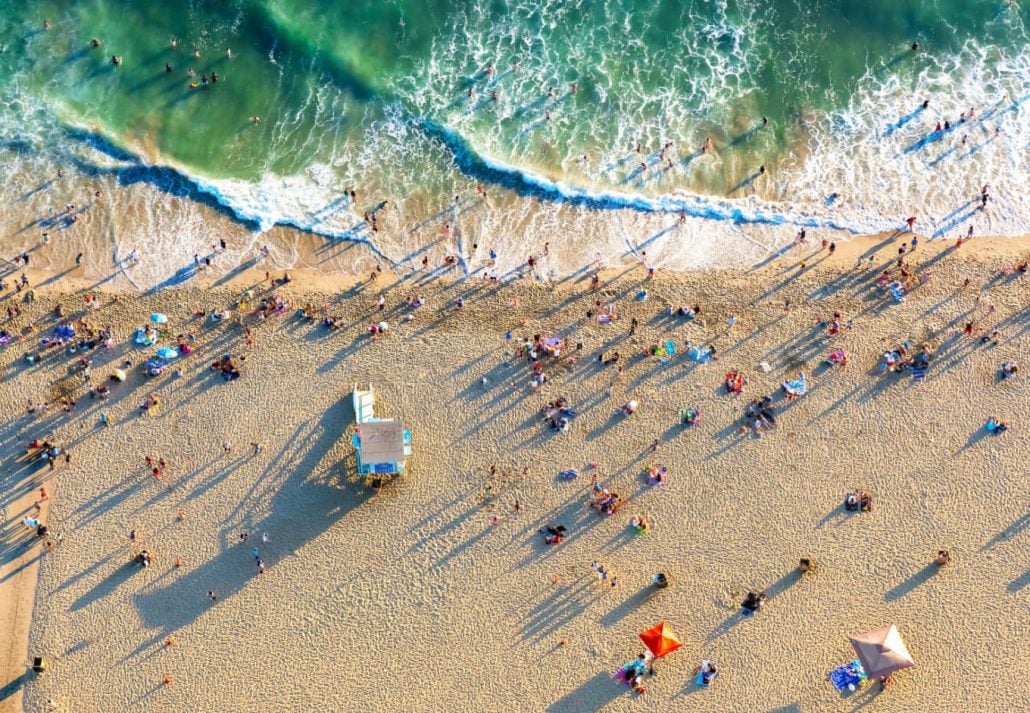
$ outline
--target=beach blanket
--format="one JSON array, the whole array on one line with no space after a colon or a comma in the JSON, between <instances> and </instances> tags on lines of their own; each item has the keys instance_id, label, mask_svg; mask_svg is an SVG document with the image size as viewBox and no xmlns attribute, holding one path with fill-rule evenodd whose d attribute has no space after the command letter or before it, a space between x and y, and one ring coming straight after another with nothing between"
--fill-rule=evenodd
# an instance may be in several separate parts
<instances>
[{"instance_id":1,"label":"beach blanket","mask_svg":"<svg viewBox=\"0 0 1030 713\"><path fill-rule=\"evenodd\" d=\"M837 690L842 691L846 690L853 691L867 680L867 676L859 661L857 660L842 665L829 672L829 678Z\"/></svg>"},{"instance_id":2,"label":"beach blanket","mask_svg":"<svg viewBox=\"0 0 1030 713\"><path fill-rule=\"evenodd\" d=\"M558 478L561 480L572 480L578 477L578 472L574 469L568 469L562 471L558 473Z\"/></svg>"},{"instance_id":3,"label":"beach blanket","mask_svg":"<svg viewBox=\"0 0 1030 713\"><path fill-rule=\"evenodd\" d=\"M791 380L787 380L785 383L786 388L790 393L802 396L807 393L807 381L805 376L803 373L799 373L797 379Z\"/></svg>"},{"instance_id":4,"label":"beach blanket","mask_svg":"<svg viewBox=\"0 0 1030 713\"><path fill-rule=\"evenodd\" d=\"M703 347L694 346L689 349L687 353L688 358L696 362L703 363L710 361L712 353L710 349Z\"/></svg>"},{"instance_id":5,"label":"beach blanket","mask_svg":"<svg viewBox=\"0 0 1030 713\"><path fill-rule=\"evenodd\" d=\"M913 367L912 373L912 377L914 381L920 382L924 380L926 375L927 367Z\"/></svg>"},{"instance_id":6,"label":"beach blanket","mask_svg":"<svg viewBox=\"0 0 1030 713\"><path fill-rule=\"evenodd\" d=\"M142 346L151 346L157 343L158 340L156 335L149 335L146 329L139 327L134 331L133 342L136 344Z\"/></svg>"}]
</instances>

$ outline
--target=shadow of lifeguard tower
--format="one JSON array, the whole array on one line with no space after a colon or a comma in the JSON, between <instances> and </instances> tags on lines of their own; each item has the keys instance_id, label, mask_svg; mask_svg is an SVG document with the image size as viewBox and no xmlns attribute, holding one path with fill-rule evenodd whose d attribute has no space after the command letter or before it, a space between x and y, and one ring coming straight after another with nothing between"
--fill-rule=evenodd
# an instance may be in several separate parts
<instances>
[{"instance_id":1,"label":"shadow of lifeguard tower","mask_svg":"<svg viewBox=\"0 0 1030 713\"><path fill-rule=\"evenodd\" d=\"M383 481L404 473L406 458L412 454L412 435L402 422L392 419L377 418L374 414L375 393L370 383L367 389L361 389L355 384L353 391L353 405L355 417L355 431L352 438L358 475L364 478L366 484L381 485Z\"/></svg>"}]
</instances>

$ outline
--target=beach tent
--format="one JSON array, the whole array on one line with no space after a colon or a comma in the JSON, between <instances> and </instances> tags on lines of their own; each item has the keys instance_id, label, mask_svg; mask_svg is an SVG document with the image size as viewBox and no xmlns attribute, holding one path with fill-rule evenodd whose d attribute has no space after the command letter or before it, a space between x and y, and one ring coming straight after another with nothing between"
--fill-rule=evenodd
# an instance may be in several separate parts
<instances>
[{"instance_id":1,"label":"beach tent","mask_svg":"<svg viewBox=\"0 0 1030 713\"><path fill-rule=\"evenodd\" d=\"M172 360L178 358L179 354L177 350L173 348L169 347L162 347L157 350L157 356L165 360Z\"/></svg>"},{"instance_id":2,"label":"beach tent","mask_svg":"<svg viewBox=\"0 0 1030 713\"><path fill-rule=\"evenodd\" d=\"M676 650L681 647L681 643L675 633L662 621L650 629L640 633L639 636L645 645L657 659Z\"/></svg>"},{"instance_id":3,"label":"beach tent","mask_svg":"<svg viewBox=\"0 0 1030 713\"><path fill-rule=\"evenodd\" d=\"M167 316L161 313L153 313L149 316L151 321L157 324L165 324L168 320Z\"/></svg>"},{"instance_id":4,"label":"beach tent","mask_svg":"<svg viewBox=\"0 0 1030 713\"><path fill-rule=\"evenodd\" d=\"M897 671L913 666L914 663L895 625L891 624L850 638L851 643L857 654L868 677L872 678L885 677Z\"/></svg>"}]
</instances>

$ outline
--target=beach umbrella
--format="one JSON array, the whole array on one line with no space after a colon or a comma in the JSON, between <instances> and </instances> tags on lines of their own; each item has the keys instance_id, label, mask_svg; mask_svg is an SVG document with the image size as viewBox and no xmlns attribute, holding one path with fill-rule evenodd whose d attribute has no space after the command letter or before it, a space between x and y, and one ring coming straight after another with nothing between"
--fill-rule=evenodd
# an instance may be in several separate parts
<instances>
[{"instance_id":1,"label":"beach umbrella","mask_svg":"<svg viewBox=\"0 0 1030 713\"><path fill-rule=\"evenodd\" d=\"M153 313L149 316L151 321L157 324L165 324L168 320L167 316L161 313Z\"/></svg>"},{"instance_id":2,"label":"beach umbrella","mask_svg":"<svg viewBox=\"0 0 1030 713\"><path fill-rule=\"evenodd\" d=\"M115 369L113 373L116 379L120 382L124 382L126 379L126 374L124 370L120 369Z\"/></svg>"},{"instance_id":3,"label":"beach umbrella","mask_svg":"<svg viewBox=\"0 0 1030 713\"><path fill-rule=\"evenodd\" d=\"M681 643L675 633L662 621L650 629L640 633L639 636L645 645L657 659L672 652L681 647Z\"/></svg>"},{"instance_id":4,"label":"beach umbrella","mask_svg":"<svg viewBox=\"0 0 1030 713\"><path fill-rule=\"evenodd\" d=\"M169 347L162 347L157 350L157 356L163 359L167 360L171 360L176 358L180 355L176 349Z\"/></svg>"},{"instance_id":5,"label":"beach umbrella","mask_svg":"<svg viewBox=\"0 0 1030 713\"><path fill-rule=\"evenodd\" d=\"M914 663L895 625L891 624L850 638L851 643L857 654L868 677L875 678L888 676L896 671L911 667Z\"/></svg>"}]
</instances>

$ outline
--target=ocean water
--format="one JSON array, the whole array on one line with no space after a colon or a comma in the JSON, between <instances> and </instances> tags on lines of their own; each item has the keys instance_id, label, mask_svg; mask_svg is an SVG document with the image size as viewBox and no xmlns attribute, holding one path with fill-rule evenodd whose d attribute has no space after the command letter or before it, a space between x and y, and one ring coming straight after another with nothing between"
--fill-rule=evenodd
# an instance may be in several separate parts
<instances>
[{"instance_id":1,"label":"ocean water","mask_svg":"<svg viewBox=\"0 0 1030 713\"><path fill-rule=\"evenodd\" d=\"M106 273L132 249L145 255L126 275L142 288L188 278L194 254L206 255L219 237L229 237L230 251L217 259L226 270L268 243L277 265L357 272L378 261L405 271L456 254L466 272L486 268L489 249L499 254L494 270L505 275L549 243L541 271L566 275L595 260L637 260L673 269L757 261L791 240L799 228L836 237L893 228L913 213L923 234L949 238L973 224L979 234L1013 235L1029 233L1030 206L1023 194L1030 183L1030 10L1005 0L680 0L676 1L394 0L379 1L237 0L158 3L123 0L6 3L0 19L0 152L4 250L11 255L36 247L37 263L59 268L80 251L96 273ZM993 197L987 212L973 210L985 182ZM73 224L61 214L68 203L80 218Z\"/></svg>"}]
</instances>

